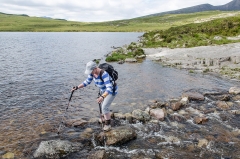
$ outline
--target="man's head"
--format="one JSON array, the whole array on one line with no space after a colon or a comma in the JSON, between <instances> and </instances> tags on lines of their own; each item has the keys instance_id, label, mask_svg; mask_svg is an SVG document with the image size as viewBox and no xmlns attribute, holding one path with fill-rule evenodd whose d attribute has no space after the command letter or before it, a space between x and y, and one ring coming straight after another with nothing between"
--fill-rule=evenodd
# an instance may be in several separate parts
<instances>
[{"instance_id":1,"label":"man's head","mask_svg":"<svg viewBox=\"0 0 240 159\"><path fill-rule=\"evenodd\" d=\"M91 61L87 63L86 66L85 74L89 75L90 74L91 74L94 69L97 68L97 64L95 62Z\"/></svg>"}]
</instances>

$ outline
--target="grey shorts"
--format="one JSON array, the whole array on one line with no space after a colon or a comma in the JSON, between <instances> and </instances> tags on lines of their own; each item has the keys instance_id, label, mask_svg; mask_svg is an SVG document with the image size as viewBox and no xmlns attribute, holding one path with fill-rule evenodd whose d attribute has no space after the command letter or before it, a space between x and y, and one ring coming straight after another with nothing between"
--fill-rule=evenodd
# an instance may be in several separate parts
<instances>
[{"instance_id":1,"label":"grey shorts","mask_svg":"<svg viewBox=\"0 0 240 159\"><path fill-rule=\"evenodd\" d=\"M108 94L102 103L101 107L102 109L102 114L106 114L110 112L110 106L112 102L116 96L117 95L112 96L114 95L110 94L109 95Z\"/></svg>"}]
</instances>

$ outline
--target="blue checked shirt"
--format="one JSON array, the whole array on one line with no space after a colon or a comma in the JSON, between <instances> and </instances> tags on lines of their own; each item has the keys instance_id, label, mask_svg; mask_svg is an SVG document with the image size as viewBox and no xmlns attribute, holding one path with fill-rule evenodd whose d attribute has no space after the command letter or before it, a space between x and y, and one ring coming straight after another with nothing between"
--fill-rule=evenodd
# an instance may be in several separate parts
<instances>
[{"instance_id":1,"label":"blue checked shirt","mask_svg":"<svg viewBox=\"0 0 240 159\"><path fill-rule=\"evenodd\" d=\"M111 82L112 80L111 76L105 71L104 71L102 75L103 82L102 79L101 81L100 75L96 78L91 74L89 74L87 78L83 83L83 84L85 87L91 83L93 79L94 81L96 86L99 87L101 92L104 93L105 91L109 93L107 94L110 94L116 95L118 90L118 86L116 84L115 93L116 94L113 94L113 83Z\"/></svg>"}]
</instances>

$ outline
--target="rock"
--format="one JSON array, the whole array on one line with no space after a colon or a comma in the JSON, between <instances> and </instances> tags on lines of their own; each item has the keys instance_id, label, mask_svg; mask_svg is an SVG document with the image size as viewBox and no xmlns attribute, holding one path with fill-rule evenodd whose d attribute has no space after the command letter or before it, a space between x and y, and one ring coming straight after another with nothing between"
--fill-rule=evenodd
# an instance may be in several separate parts
<instances>
[{"instance_id":1,"label":"rock","mask_svg":"<svg viewBox=\"0 0 240 159\"><path fill-rule=\"evenodd\" d=\"M124 60L120 60L119 62L118 60L118 64L123 64L124 62Z\"/></svg>"},{"instance_id":2,"label":"rock","mask_svg":"<svg viewBox=\"0 0 240 159\"><path fill-rule=\"evenodd\" d=\"M125 126L119 126L121 127L117 127L107 132L102 132L97 136L97 140L101 142L103 145L104 141L104 137L105 137L106 145L110 146L111 145L115 145L124 144L124 143L129 141L135 139L137 136L136 132L131 127Z\"/></svg>"},{"instance_id":3,"label":"rock","mask_svg":"<svg viewBox=\"0 0 240 159\"><path fill-rule=\"evenodd\" d=\"M240 87L231 87L229 90L230 95L231 94L236 94L234 95L240 94Z\"/></svg>"},{"instance_id":4,"label":"rock","mask_svg":"<svg viewBox=\"0 0 240 159\"><path fill-rule=\"evenodd\" d=\"M208 118L204 117L195 117L194 120L195 123L198 124L203 124L207 122L208 120Z\"/></svg>"},{"instance_id":5,"label":"rock","mask_svg":"<svg viewBox=\"0 0 240 159\"><path fill-rule=\"evenodd\" d=\"M4 159L14 159L14 153L9 152L5 154L1 157Z\"/></svg>"},{"instance_id":6,"label":"rock","mask_svg":"<svg viewBox=\"0 0 240 159\"><path fill-rule=\"evenodd\" d=\"M105 150L100 150L96 151L91 151L89 157L88 155L87 159L103 159L105 155Z\"/></svg>"},{"instance_id":7,"label":"rock","mask_svg":"<svg viewBox=\"0 0 240 159\"><path fill-rule=\"evenodd\" d=\"M229 109L229 107L225 101L217 101L216 104L220 109L225 110Z\"/></svg>"},{"instance_id":8,"label":"rock","mask_svg":"<svg viewBox=\"0 0 240 159\"><path fill-rule=\"evenodd\" d=\"M175 102L177 103L172 103L172 104L171 106L172 110L177 111L178 110L183 106L181 102Z\"/></svg>"},{"instance_id":9,"label":"rock","mask_svg":"<svg viewBox=\"0 0 240 159\"><path fill-rule=\"evenodd\" d=\"M80 118L78 119L71 119L66 121L65 124L67 126L71 127L72 126L76 127L77 126L83 126L87 124L88 122L87 121Z\"/></svg>"},{"instance_id":10,"label":"rock","mask_svg":"<svg viewBox=\"0 0 240 159\"><path fill-rule=\"evenodd\" d=\"M183 116L181 116L175 113L174 114L170 116L172 120L179 122L183 121L187 121L186 120Z\"/></svg>"},{"instance_id":11,"label":"rock","mask_svg":"<svg viewBox=\"0 0 240 159\"><path fill-rule=\"evenodd\" d=\"M203 111L204 114L214 113L216 109L214 108L206 110Z\"/></svg>"},{"instance_id":12,"label":"rock","mask_svg":"<svg viewBox=\"0 0 240 159\"><path fill-rule=\"evenodd\" d=\"M186 106L189 102L189 101L188 97L185 97L181 99L180 103L184 106Z\"/></svg>"},{"instance_id":13,"label":"rock","mask_svg":"<svg viewBox=\"0 0 240 159\"><path fill-rule=\"evenodd\" d=\"M125 62L133 63L138 61L134 58L127 58L126 57Z\"/></svg>"},{"instance_id":14,"label":"rock","mask_svg":"<svg viewBox=\"0 0 240 159\"><path fill-rule=\"evenodd\" d=\"M240 101L240 95L237 95L232 98L234 101Z\"/></svg>"},{"instance_id":15,"label":"rock","mask_svg":"<svg viewBox=\"0 0 240 159\"><path fill-rule=\"evenodd\" d=\"M120 119L125 119L126 117L126 116L120 113L114 113L114 117Z\"/></svg>"},{"instance_id":16,"label":"rock","mask_svg":"<svg viewBox=\"0 0 240 159\"><path fill-rule=\"evenodd\" d=\"M228 95L224 95L220 96L220 99L218 100L223 101L229 101L230 100L230 96Z\"/></svg>"},{"instance_id":17,"label":"rock","mask_svg":"<svg viewBox=\"0 0 240 159\"><path fill-rule=\"evenodd\" d=\"M139 109L135 110L132 112L132 117L138 120L143 121L149 121L150 119L150 115L146 112Z\"/></svg>"},{"instance_id":18,"label":"rock","mask_svg":"<svg viewBox=\"0 0 240 159\"><path fill-rule=\"evenodd\" d=\"M190 100L203 101L205 99L203 95L199 93L195 92L185 92L187 93L183 93L182 98L186 97Z\"/></svg>"},{"instance_id":19,"label":"rock","mask_svg":"<svg viewBox=\"0 0 240 159\"><path fill-rule=\"evenodd\" d=\"M140 59L142 58L145 58L147 56L145 55L141 55L134 57Z\"/></svg>"},{"instance_id":20,"label":"rock","mask_svg":"<svg viewBox=\"0 0 240 159\"><path fill-rule=\"evenodd\" d=\"M198 141L198 147L202 147L205 146L205 148L208 144L208 140L204 139L202 139Z\"/></svg>"},{"instance_id":21,"label":"rock","mask_svg":"<svg viewBox=\"0 0 240 159\"><path fill-rule=\"evenodd\" d=\"M132 114L128 113L126 113L125 116L126 116L126 120L130 123L133 123L133 119Z\"/></svg>"},{"instance_id":22,"label":"rock","mask_svg":"<svg viewBox=\"0 0 240 159\"><path fill-rule=\"evenodd\" d=\"M154 117L159 120L163 121L164 119L164 111L163 110L158 108L159 109L154 109L150 110L150 115Z\"/></svg>"},{"instance_id":23,"label":"rock","mask_svg":"<svg viewBox=\"0 0 240 159\"><path fill-rule=\"evenodd\" d=\"M93 132L92 128L86 128L80 135L81 138L84 139L91 139L92 138L92 134Z\"/></svg>"},{"instance_id":24,"label":"rock","mask_svg":"<svg viewBox=\"0 0 240 159\"><path fill-rule=\"evenodd\" d=\"M236 115L240 115L240 110L230 110L229 113Z\"/></svg>"},{"instance_id":25,"label":"rock","mask_svg":"<svg viewBox=\"0 0 240 159\"><path fill-rule=\"evenodd\" d=\"M51 140L49 141L42 141L37 149L34 153L33 155L35 158L40 157L55 158L59 158L67 156L69 153L79 151L83 146L79 143L73 143L69 141L65 140Z\"/></svg>"}]
</instances>

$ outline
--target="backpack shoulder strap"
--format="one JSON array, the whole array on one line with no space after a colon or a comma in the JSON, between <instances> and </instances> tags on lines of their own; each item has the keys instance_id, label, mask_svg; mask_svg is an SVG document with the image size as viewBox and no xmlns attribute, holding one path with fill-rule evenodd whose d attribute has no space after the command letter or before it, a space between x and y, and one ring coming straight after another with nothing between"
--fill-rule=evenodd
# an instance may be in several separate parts
<instances>
[{"instance_id":1,"label":"backpack shoulder strap","mask_svg":"<svg viewBox=\"0 0 240 159\"><path fill-rule=\"evenodd\" d=\"M102 81L103 82L104 82L102 76L102 75L104 72L103 68L102 70L101 68L100 74L100 78Z\"/></svg>"}]
</instances>

